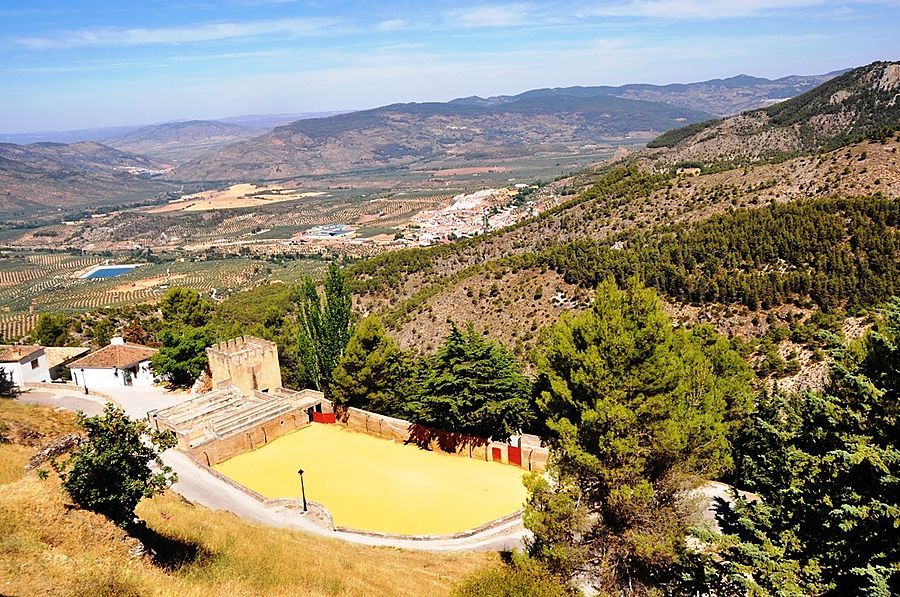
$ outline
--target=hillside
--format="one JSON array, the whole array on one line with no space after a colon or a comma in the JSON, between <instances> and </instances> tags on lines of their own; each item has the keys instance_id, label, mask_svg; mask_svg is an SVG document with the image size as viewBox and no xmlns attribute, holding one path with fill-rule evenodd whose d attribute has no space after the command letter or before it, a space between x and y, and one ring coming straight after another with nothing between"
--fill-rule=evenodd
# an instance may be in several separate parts
<instances>
[{"instance_id":1,"label":"hillside","mask_svg":"<svg viewBox=\"0 0 900 597\"><path fill-rule=\"evenodd\" d=\"M803 232L803 237L834 243L805 250L804 255L836 256L846 252L847 263L866 263L867 273L843 271L834 264L797 261L795 273L772 283L770 272L788 267L794 247L800 247L799 224L782 229L780 221L799 217L819 225L827 221L843 226L851 221L830 215L848 208L831 198L876 195L882 199L856 199L855 207L880 205L895 210L900 198L900 174L896 169L900 137L882 142L862 142L828 154L689 177L650 173L634 165L569 177L542 189L546 193L571 194L568 202L516 227L450 245L391 253L354 265L357 307L365 312L380 313L402 345L422 351L432 351L446 330L446 320L470 321L523 356L536 344L540 331L566 310L583 308L591 299L593 287L608 274L623 278L637 273L666 296L671 314L683 322L711 322L721 332L767 348L753 358L765 373L785 375L790 371L768 371L773 358L767 336L813 317L821 305L831 309L846 307L851 297L859 305L873 304L900 288L895 262L900 261L900 242L896 220L878 215L862 215L858 221L895 222L882 231ZM820 382L824 371L820 362L811 360L815 349L798 346L779 336L775 349L783 360L797 359L807 365L778 382L783 386ZM779 237L770 248L746 255L737 253L771 233ZM811 268L836 278L815 277L797 286L793 277ZM688 258L691 238L720 238ZM679 256L655 270L660 254ZM797 216L789 206L814 201ZM749 285L737 293L727 289L732 282ZM696 280L687 274L695 267L706 273ZM721 269L727 262L743 264L738 270Z\"/></svg>"},{"instance_id":2,"label":"hillside","mask_svg":"<svg viewBox=\"0 0 900 597\"><path fill-rule=\"evenodd\" d=\"M844 72L844 70L820 75L802 76L792 75L773 80L745 75L693 83L660 85L644 84L630 84L619 86L597 86L536 89L513 96L498 96L482 98L476 96L454 100L454 103L463 103L477 105L491 105L515 102L525 98L560 96L587 97L606 95L621 98L666 103L720 116L726 116L761 107L799 95Z\"/></svg>"},{"instance_id":3,"label":"hillside","mask_svg":"<svg viewBox=\"0 0 900 597\"><path fill-rule=\"evenodd\" d=\"M650 142L647 146L661 150L654 157L666 164L682 162L756 162L840 147L850 141L866 135L881 135L886 129L893 130L900 122L900 62L877 62L850 71L790 100L736 116L670 131Z\"/></svg>"},{"instance_id":4,"label":"hillside","mask_svg":"<svg viewBox=\"0 0 900 597\"><path fill-rule=\"evenodd\" d=\"M147 126L126 134L107 138L103 142L108 145L126 152L145 155L160 161L172 164L179 164L213 151L231 143L250 138L263 133L263 130L246 127L224 122L205 120L194 120Z\"/></svg>"},{"instance_id":5,"label":"hillside","mask_svg":"<svg viewBox=\"0 0 900 597\"><path fill-rule=\"evenodd\" d=\"M586 97L556 94L544 97L526 97L495 105L478 105L464 102L403 104L323 118L301 120L278 128L263 136L228 146L215 153L180 166L169 175L170 179L215 181L237 179L275 179L295 176L444 163L456 164L506 157L528 156L547 151L564 151L632 136L647 136L685 123L706 120L710 114L656 102L621 99L605 95Z\"/></svg>"},{"instance_id":6,"label":"hillside","mask_svg":"<svg viewBox=\"0 0 900 597\"><path fill-rule=\"evenodd\" d=\"M86 141L71 144L51 143L39 143L27 145L0 144L0 207L4 214L3 221L8 223L17 219L26 220L37 213L60 208L78 208L118 202L145 200L173 186L153 178L161 172L163 165L149 158L124 152L96 142Z\"/></svg>"}]
</instances>

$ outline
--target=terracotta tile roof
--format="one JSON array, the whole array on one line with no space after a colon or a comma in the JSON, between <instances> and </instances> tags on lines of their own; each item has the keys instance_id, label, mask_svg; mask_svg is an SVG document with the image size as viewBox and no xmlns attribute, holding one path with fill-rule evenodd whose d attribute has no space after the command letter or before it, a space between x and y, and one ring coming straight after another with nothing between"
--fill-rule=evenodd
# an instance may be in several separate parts
<instances>
[{"instance_id":1,"label":"terracotta tile roof","mask_svg":"<svg viewBox=\"0 0 900 597\"><path fill-rule=\"evenodd\" d=\"M0 345L0 362L17 362L43 349L42 347L37 345Z\"/></svg>"},{"instance_id":2,"label":"terracotta tile roof","mask_svg":"<svg viewBox=\"0 0 900 597\"><path fill-rule=\"evenodd\" d=\"M137 344L130 343L122 345L109 345L69 364L70 369L83 368L126 368L148 359L157 353L157 349Z\"/></svg>"}]
</instances>

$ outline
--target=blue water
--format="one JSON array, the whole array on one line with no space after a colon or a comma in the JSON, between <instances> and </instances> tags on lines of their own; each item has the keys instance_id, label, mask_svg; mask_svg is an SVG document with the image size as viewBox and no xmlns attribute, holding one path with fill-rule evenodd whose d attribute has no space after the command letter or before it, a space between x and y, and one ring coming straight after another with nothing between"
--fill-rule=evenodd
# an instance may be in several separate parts
<instances>
[{"instance_id":1,"label":"blue water","mask_svg":"<svg viewBox=\"0 0 900 597\"><path fill-rule=\"evenodd\" d=\"M111 266L109 267L105 267L98 269L84 278L87 279L110 278L132 271L136 266Z\"/></svg>"}]
</instances>

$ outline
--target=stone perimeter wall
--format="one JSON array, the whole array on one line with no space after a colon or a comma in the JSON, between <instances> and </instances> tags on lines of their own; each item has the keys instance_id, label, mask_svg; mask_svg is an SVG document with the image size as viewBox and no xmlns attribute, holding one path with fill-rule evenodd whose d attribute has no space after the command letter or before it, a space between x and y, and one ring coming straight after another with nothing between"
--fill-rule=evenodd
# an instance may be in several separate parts
<instances>
[{"instance_id":1,"label":"stone perimeter wall","mask_svg":"<svg viewBox=\"0 0 900 597\"><path fill-rule=\"evenodd\" d=\"M433 451L462 456L485 461L497 461L507 464L518 465L510 460L510 448L517 448L521 450L521 468L532 471L545 472L549 454L548 449L535 444L535 440L526 436L518 436L509 443L493 441L482 438L436 430L417 425L407 421L355 408L345 408L338 411L338 422L349 429L376 437L407 443L414 443Z\"/></svg>"},{"instance_id":2,"label":"stone perimeter wall","mask_svg":"<svg viewBox=\"0 0 900 597\"><path fill-rule=\"evenodd\" d=\"M182 448L195 460L209 467L214 466L233 457L260 447L277 438L302 428L311 423L307 410L303 408L295 408L273 419L263 422L248 429L223 437L214 439L195 447L187 447L182 444Z\"/></svg>"}]
</instances>

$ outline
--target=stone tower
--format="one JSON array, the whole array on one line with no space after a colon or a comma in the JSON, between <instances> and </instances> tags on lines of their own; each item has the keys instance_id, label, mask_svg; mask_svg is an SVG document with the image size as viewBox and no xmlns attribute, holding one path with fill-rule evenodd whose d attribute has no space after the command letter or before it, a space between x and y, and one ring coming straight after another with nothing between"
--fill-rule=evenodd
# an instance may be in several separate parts
<instances>
[{"instance_id":1,"label":"stone tower","mask_svg":"<svg viewBox=\"0 0 900 597\"><path fill-rule=\"evenodd\" d=\"M282 386L277 344L254 337L240 336L214 345L206 349L212 378L213 388L220 388L232 385L236 387L245 395L253 395L253 391L268 392Z\"/></svg>"}]
</instances>

